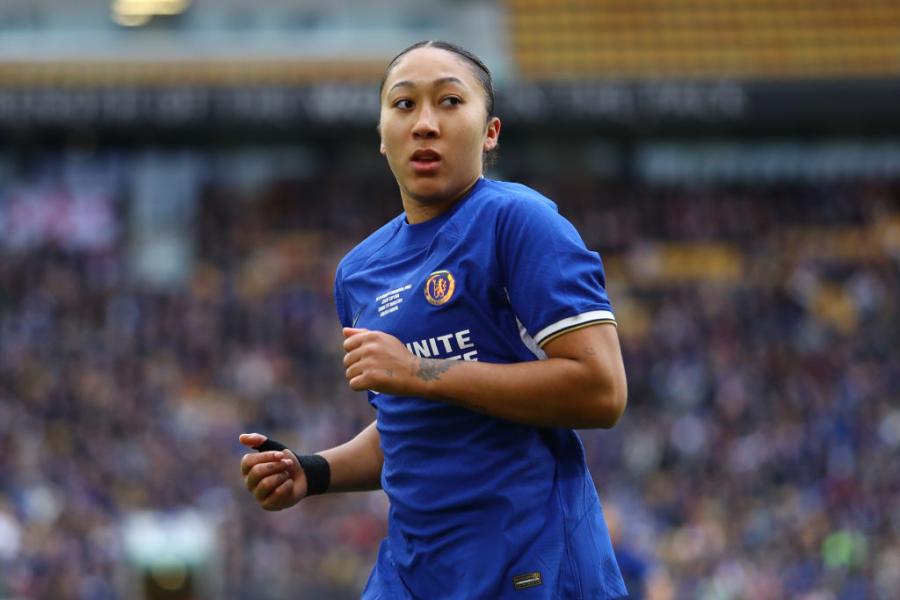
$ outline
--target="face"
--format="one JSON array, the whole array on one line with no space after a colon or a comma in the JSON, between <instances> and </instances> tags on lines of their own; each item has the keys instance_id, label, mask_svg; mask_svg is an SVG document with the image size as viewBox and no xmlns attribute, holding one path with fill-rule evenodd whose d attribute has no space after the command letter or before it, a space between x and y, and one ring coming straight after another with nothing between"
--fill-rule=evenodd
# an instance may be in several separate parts
<instances>
[{"instance_id":1,"label":"face","mask_svg":"<svg viewBox=\"0 0 900 600\"><path fill-rule=\"evenodd\" d=\"M412 50L401 58L388 75L382 92L380 120L381 148L399 185L404 204L409 211L410 204L429 205L453 202L473 184L482 173L482 153L496 146L501 124L497 118L487 119L484 90L465 59L451 52L436 48L426 47Z\"/></svg>"}]
</instances>

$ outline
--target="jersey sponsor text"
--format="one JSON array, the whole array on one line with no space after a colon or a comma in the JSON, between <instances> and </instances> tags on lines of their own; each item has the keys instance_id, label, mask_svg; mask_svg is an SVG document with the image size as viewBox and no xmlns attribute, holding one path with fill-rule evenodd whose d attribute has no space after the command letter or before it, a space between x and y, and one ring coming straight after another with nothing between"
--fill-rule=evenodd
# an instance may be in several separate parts
<instances>
[{"instance_id":1,"label":"jersey sponsor text","mask_svg":"<svg viewBox=\"0 0 900 600\"><path fill-rule=\"evenodd\" d=\"M407 343L406 346L411 353L420 358L438 358L474 361L478 360L477 356L478 352L471 340L471 333L469 329L465 329L456 332Z\"/></svg>"}]
</instances>

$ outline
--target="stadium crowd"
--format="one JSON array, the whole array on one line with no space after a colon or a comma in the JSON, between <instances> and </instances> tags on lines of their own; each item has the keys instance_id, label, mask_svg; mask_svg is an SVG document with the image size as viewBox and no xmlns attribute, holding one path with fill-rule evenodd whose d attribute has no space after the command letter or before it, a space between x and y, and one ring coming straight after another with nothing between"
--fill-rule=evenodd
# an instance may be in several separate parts
<instances>
[{"instance_id":1,"label":"stadium crowd","mask_svg":"<svg viewBox=\"0 0 900 600\"><path fill-rule=\"evenodd\" d=\"M353 598L366 580L385 527L387 501L381 493L316 497L285 513L263 513L240 485L238 432L263 431L305 452L344 442L374 417L365 398L346 389L331 288L334 266L347 249L400 208L392 181L378 177L350 182L336 173L305 180L264 182L243 199L215 179L199 188L189 237L194 258L184 283L151 286L131 273L127 192L111 186L110 200L86 229L75 218L18 236L11 209L78 196L64 177L48 188L19 173L0 189L0 598L106 600L117 598L128 561L119 528L131 511L197 508L216 523L221 550L216 559L223 598ZM588 458L609 519L615 521L617 551L635 583L636 597L654 598L835 600L896 597L900 575L900 369L900 181L654 187L587 179L566 183L516 177L551 196L605 260L629 378L629 407L613 430L583 432ZM71 233L98 230L107 232L98 239Z\"/></svg>"}]
</instances>

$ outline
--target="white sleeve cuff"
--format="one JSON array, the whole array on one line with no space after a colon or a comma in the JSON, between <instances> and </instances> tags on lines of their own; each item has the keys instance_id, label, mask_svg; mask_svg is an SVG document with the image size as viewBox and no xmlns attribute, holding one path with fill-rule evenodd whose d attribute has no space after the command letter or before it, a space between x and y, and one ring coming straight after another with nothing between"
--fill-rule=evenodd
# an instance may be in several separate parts
<instances>
[{"instance_id":1,"label":"white sleeve cuff","mask_svg":"<svg viewBox=\"0 0 900 600\"><path fill-rule=\"evenodd\" d=\"M540 347L555 338L565 333L591 325L605 322L616 324L615 318L612 312L607 310L599 310L580 314L573 317L569 317L556 322L544 328L533 337Z\"/></svg>"}]
</instances>

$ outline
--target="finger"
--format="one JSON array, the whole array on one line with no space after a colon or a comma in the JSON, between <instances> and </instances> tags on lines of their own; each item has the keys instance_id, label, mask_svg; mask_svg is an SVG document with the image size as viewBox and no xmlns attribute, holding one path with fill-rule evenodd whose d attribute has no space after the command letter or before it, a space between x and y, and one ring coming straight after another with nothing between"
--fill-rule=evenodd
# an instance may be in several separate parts
<instances>
[{"instance_id":1,"label":"finger","mask_svg":"<svg viewBox=\"0 0 900 600\"><path fill-rule=\"evenodd\" d=\"M241 469L242 475L246 477L253 467L259 464L268 462L279 461L284 458L284 453L281 451L269 451L271 452L255 453L248 453L243 456L241 462Z\"/></svg>"},{"instance_id":2,"label":"finger","mask_svg":"<svg viewBox=\"0 0 900 600\"><path fill-rule=\"evenodd\" d=\"M273 491L285 482L291 480L287 472L282 471L282 472L263 478L256 487L254 491L254 496L259 502L263 502Z\"/></svg>"},{"instance_id":3,"label":"finger","mask_svg":"<svg viewBox=\"0 0 900 600\"><path fill-rule=\"evenodd\" d=\"M345 368L349 368L353 364L359 361L363 356L364 352L362 348L358 348L345 354L343 361Z\"/></svg>"},{"instance_id":4,"label":"finger","mask_svg":"<svg viewBox=\"0 0 900 600\"><path fill-rule=\"evenodd\" d=\"M287 458L283 459L282 462L286 466L288 474L293 478L300 476L303 472L298 459L290 450L285 452Z\"/></svg>"},{"instance_id":5,"label":"finger","mask_svg":"<svg viewBox=\"0 0 900 600\"><path fill-rule=\"evenodd\" d=\"M284 507L285 503L288 499L288 495L291 489L293 484L292 480L288 479L282 483L261 503L261 507L266 510L278 510Z\"/></svg>"},{"instance_id":6,"label":"finger","mask_svg":"<svg viewBox=\"0 0 900 600\"><path fill-rule=\"evenodd\" d=\"M345 351L349 352L361 347L365 344L375 342L385 335L382 331L360 330L359 332L350 337L346 338L343 344Z\"/></svg>"},{"instance_id":7,"label":"finger","mask_svg":"<svg viewBox=\"0 0 900 600\"><path fill-rule=\"evenodd\" d=\"M360 376L364 375L365 370L361 364L358 361L345 370L345 376L348 382L354 378Z\"/></svg>"},{"instance_id":8,"label":"finger","mask_svg":"<svg viewBox=\"0 0 900 600\"><path fill-rule=\"evenodd\" d=\"M253 466L245 477L245 485L249 491L254 492L261 481L266 477L287 470L286 466L279 459Z\"/></svg>"},{"instance_id":9,"label":"finger","mask_svg":"<svg viewBox=\"0 0 900 600\"><path fill-rule=\"evenodd\" d=\"M363 328L357 328L345 327L342 329L342 333L346 339L347 338L351 337L360 333L368 331L367 329Z\"/></svg>"},{"instance_id":10,"label":"finger","mask_svg":"<svg viewBox=\"0 0 900 600\"><path fill-rule=\"evenodd\" d=\"M290 477L286 470L266 477L261 480L254 491L254 495L258 500L262 501L279 486L285 481L289 480Z\"/></svg>"},{"instance_id":11,"label":"finger","mask_svg":"<svg viewBox=\"0 0 900 600\"><path fill-rule=\"evenodd\" d=\"M365 382L365 375L358 375L352 378L349 378L349 387L355 391L363 391L367 390L369 386Z\"/></svg>"},{"instance_id":12,"label":"finger","mask_svg":"<svg viewBox=\"0 0 900 600\"><path fill-rule=\"evenodd\" d=\"M255 448L266 441L267 437L261 434L257 433L244 433L239 436L239 442L251 448Z\"/></svg>"},{"instance_id":13,"label":"finger","mask_svg":"<svg viewBox=\"0 0 900 600\"><path fill-rule=\"evenodd\" d=\"M343 347L346 352L350 352L360 347L367 340L368 336L364 334L369 332L361 332L350 337L346 338L343 343Z\"/></svg>"}]
</instances>

